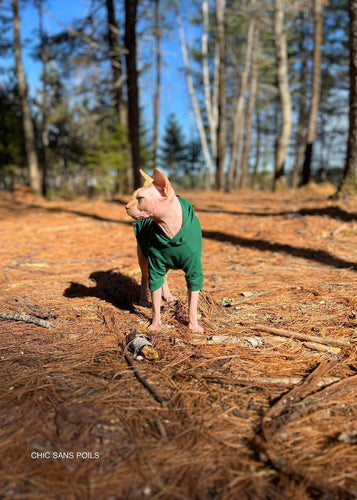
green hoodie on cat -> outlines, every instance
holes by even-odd
[[[145,219],[134,221],[134,230],[139,245],[143,253],[148,260],[149,280],[149,287],[152,292],[162,287],[167,269],[181,269],[184,271],[188,289],[192,291],[197,291],[202,289],[203,283],[203,274],[201,261],[202,245],[202,235],[200,223],[196,216],[193,208],[189,201],[179,196],[177,196],[181,204],[183,217],[182,228],[174,238],[169,238],[159,226],[151,219]]]

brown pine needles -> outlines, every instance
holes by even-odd
[[[183,274],[173,273],[172,285],[180,305],[163,309],[163,330],[150,336],[160,358],[154,362],[133,360],[128,366],[122,344],[133,329],[145,333],[152,311],[134,306],[138,296],[139,271],[135,255],[135,240],[121,205],[102,202],[38,202],[30,206],[0,200],[3,215],[1,242],[0,359],[0,498],[23,499],[199,499],[206,500],[348,498],[357,497],[357,407],[356,356],[357,298],[356,198],[333,203],[315,188],[305,188],[295,193],[188,194],[201,221],[204,237],[203,265],[206,281],[200,304],[201,322],[206,327],[205,335],[191,335],[186,326],[186,295]],[[44,328],[37,322],[13,321],[19,315],[51,322],[51,328]],[[155,394],[142,385],[145,380]]]

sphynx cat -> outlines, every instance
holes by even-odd
[[[182,269],[185,273],[188,292],[189,316],[188,328],[195,333],[203,333],[203,329],[198,323],[198,307],[199,293],[203,285],[203,274],[201,261],[202,245],[202,236],[201,227],[191,204],[186,200],[176,195],[168,178],[160,170],[154,169],[153,178],[141,170],[140,171],[145,180],[144,186],[135,191],[126,207],[127,214],[135,220],[134,229],[138,244],[137,249],[138,259],[142,274],[141,282],[140,305],[149,306],[148,288],[150,287],[153,313],[151,325],[147,328],[151,331],[159,331],[161,327],[161,295],[167,303],[174,303],[178,300],[171,294],[167,280],[167,276],[170,269]]]

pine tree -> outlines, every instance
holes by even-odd
[[[41,184],[40,173],[38,163],[37,153],[35,145],[35,136],[28,96],[28,92],[25,73],[22,61],[22,49],[20,39],[20,22],[18,0],[12,0],[14,31],[14,45],[16,72],[19,94],[21,99],[23,127],[24,128],[25,144],[27,161],[29,172],[30,188],[37,194],[41,194]]]
[[[12,189],[15,183],[26,177],[23,166],[26,164],[26,154],[24,146],[25,142],[23,132],[23,128],[21,116],[21,103],[14,84],[9,84],[0,88],[0,178],[3,188]]]
[[[160,153],[159,158],[161,167],[168,172],[172,182],[175,182],[182,173],[184,169],[184,163],[186,159],[186,145],[184,135],[180,125],[173,114],[170,114],[167,120]]]

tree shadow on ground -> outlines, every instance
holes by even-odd
[[[134,311],[133,303],[138,300],[140,292],[140,287],[135,280],[113,269],[105,271],[96,271],[90,274],[89,278],[96,284],[88,287],[78,282],[71,282],[70,286],[64,291],[64,297],[69,298],[74,298],[95,297],[104,300],[118,308],[123,310]]]
[[[114,198],[109,201],[112,203],[123,205],[125,206],[128,202],[129,201],[129,197],[125,198],[120,196],[115,198]]]
[[[351,222],[357,220],[357,213],[348,212],[344,210],[337,206],[329,206],[331,207],[319,208],[305,208],[298,211],[297,214],[303,215],[303,216],[307,215],[316,216],[325,216],[345,222]]]
[[[277,217],[277,216],[289,218],[309,216],[318,216],[327,217],[345,222],[357,221],[357,213],[348,212],[337,206],[329,206],[331,207],[315,208],[304,208],[297,211],[269,212],[254,212],[232,211],[220,210],[217,206],[213,209],[196,209],[196,213],[222,213],[230,215],[243,216],[270,217]]]
[[[109,222],[113,223],[120,224],[132,225],[133,221],[126,221],[104,217],[99,215],[95,214],[88,213],[77,210],[67,209],[59,207],[45,207],[38,205],[31,204],[33,205],[28,206],[27,209],[33,209],[46,211],[52,213],[68,213],[76,215],[82,217],[104,222]]]
[[[204,238],[211,239],[224,242],[228,242],[234,245],[238,245],[243,247],[254,248],[261,251],[269,251],[289,254],[295,257],[301,258],[318,262],[325,265],[343,269],[350,269],[357,272],[357,263],[349,262],[334,256],[323,250],[309,248],[295,247],[287,244],[273,243],[265,240],[245,238],[223,233],[216,231],[203,231],[202,234]]]

